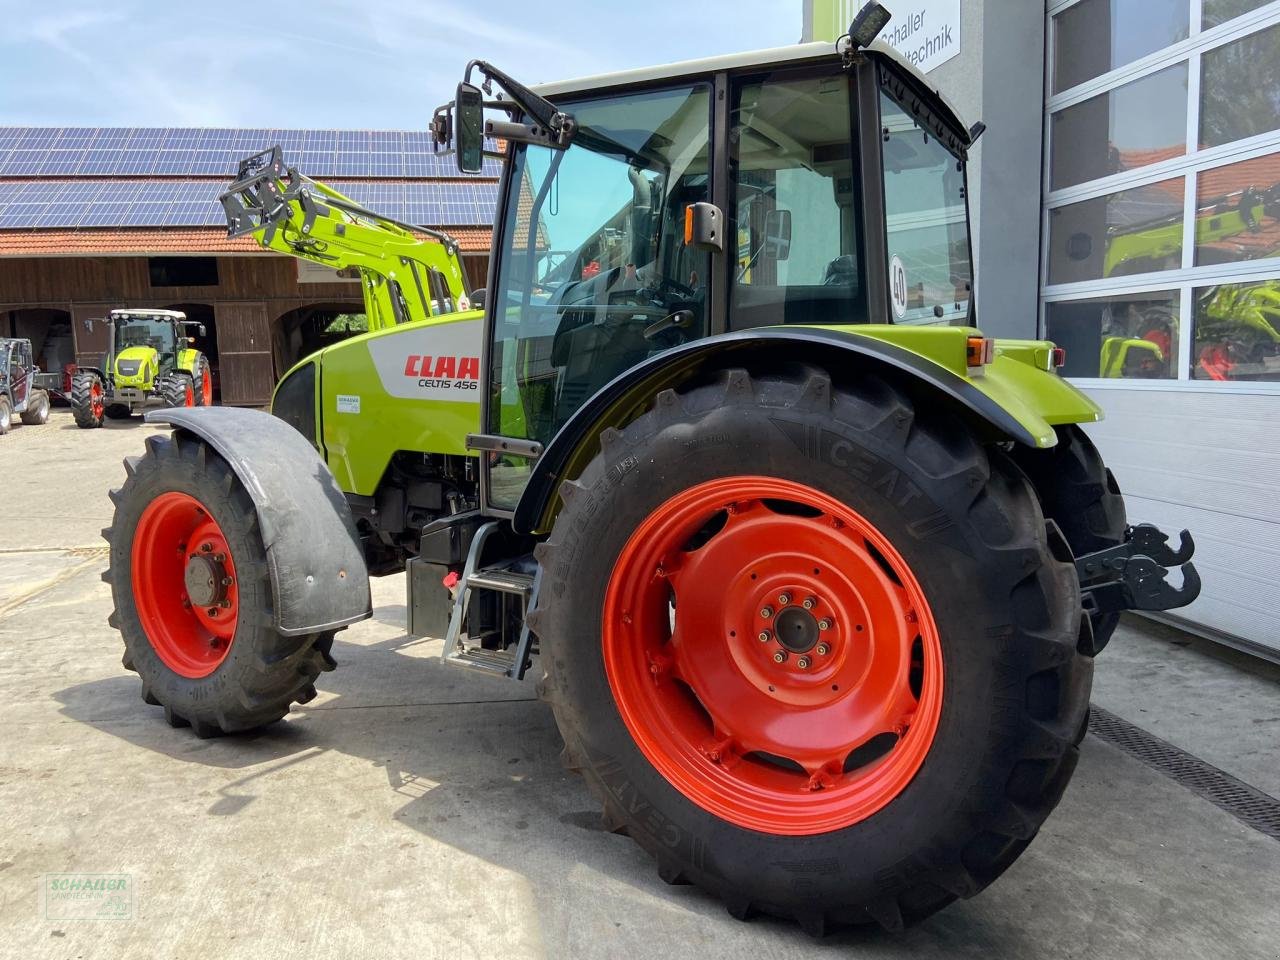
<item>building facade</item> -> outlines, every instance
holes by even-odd
[[[1101,404],[1108,419],[1090,430],[1126,494],[1132,520],[1194,530],[1204,587],[1201,598],[1175,618],[1195,630],[1272,658],[1280,658],[1280,205],[1280,1],[1217,0],[884,0],[894,17],[883,36],[920,65],[967,119],[988,125],[973,154],[970,175],[980,324],[996,336],[1049,337],[1068,349],[1064,373]],[[806,38],[832,40],[860,4],[846,0],[806,0]]]
[[[220,402],[231,405],[265,404],[278,377],[302,356],[347,333],[348,324],[337,317],[364,312],[360,284],[335,272],[260,249],[252,237],[229,239],[218,195],[233,180],[239,160],[279,143],[287,163],[386,216],[450,233],[459,243],[471,287],[484,286],[496,192],[496,166],[477,178],[460,178],[448,158],[435,155],[426,132],[186,129],[0,128],[0,336],[29,337],[44,370],[63,370],[68,364],[96,362],[105,347],[107,329],[99,320],[113,307],[179,308],[206,326],[199,345],[211,359]]]

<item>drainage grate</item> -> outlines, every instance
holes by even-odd
[[[1280,841],[1280,801],[1248,784],[1093,704],[1088,728],[1094,735],[1113,744],[1207,800],[1255,830]]]

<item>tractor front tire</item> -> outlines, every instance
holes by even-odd
[[[263,727],[285,716],[294,702],[306,703],[316,695],[314,680],[335,665],[330,655],[334,631],[287,637],[275,629],[271,581],[265,548],[252,499],[226,462],[200,439],[150,436],[145,456],[126,459],[127,482],[109,495],[116,506],[112,526],[102,532],[110,547],[110,565],[103,579],[111,585],[115,609],[107,622],[122,633],[125,646],[123,665],[141,676],[143,700],[162,707],[171,726],[191,726],[199,738]]]
[[[1080,426],[1070,425],[1057,428],[1058,444],[1046,451],[1019,447],[1014,453],[1015,460],[1032,481],[1046,517],[1056,522],[1076,557],[1117,546],[1125,541],[1127,522],[1125,503],[1114,475],[1105,465],[1098,450]],[[1119,613],[1092,614],[1092,649],[1095,654],[1107,645],[1119,621]]]
[[[102,378],[95,372],[81,372],[75,374],[72,384],[71,403],[75,422],[78,427],[85,429],[99,428],[103,425],[105,412],[104,389]]]
[[[192,377],[194,400],[195,406],[213,406],[213,389],[211,373],[207,357],[201,353],[195,365]]]
[[[43,390],[33,391],[32,396],[28,399],[27,408],[21,415],[22,423],[26,425],[41,425],[46,424],[49,418],[51,404],[48,393]]]
[[[0,396],[0,436],[8,433],[12,424],[12,407],[7,396]]]
[[[998,448],[983,445],[946,409],[915,407],[907,395],[867,371],[837,390],[825,372],[807,367],[768,377],[728,370],[717,384],[657,396],[654,408],[624,429],[601,434],[602,450],[577,480],[561,485],[564,506],[538,555],[544,580],[531,623],[541,642],[542,695],[550,702],[565,743],[565,758],[602,802],[606,827],[629,835],[654,857],[666,882],[693,882],[718,896],[742,920],[757,911],[794,919],[816,936],[836,925],[875,922],[894,932],[982,889],[1018,858],[1061,797],[1075,766],[1087,711],[1093,661],[1076,651],[1084,620],[1069,550],[1054,526],[1045,522],[1030,483]]]
[[[155,390],[167,407],[192,407],[196,405],[196,397],[192,379],[188,374],[174,373],[169,373],[160,378],[156,384]]]

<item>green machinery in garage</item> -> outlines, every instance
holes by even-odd
[[[109,531],[112,616],[146,701],[201,737],[263,726],[312,698],[338,631],[371,615],[369,577],[407,568],[411,632],[443,638],[447,662],[515,680],[534,666],[565,742],[565,759],[599,797],[608,827],[627,833],[654,857],[664,880],[702,885],[742,919],[759,910],[794,919],[816,935],[834,924],[874,922],[895,931],[987,886],[1019,857],[1068,786],[1086,725],[1092,666],[1123,610],[1180,607],[1199,591],[1187,533],[1176,550],[1154,527],[1128,527],[1120,491],[1080,426],[1098,419],[1099,408],[1055,373],[1061,355],[1050,342],[988,340],[977,328],[964,209],[966,161],[974,136],[919,74],[874,37],[888,13],[870,3],[840,42],[726,57],[532,89],[478,60],[432,126],[466,174],[480,169],[488,143],[505,145],[486,311],[389,325],[310,357],[278,385],[271,415],[236,408],[153,412],[175,429],[128,462]],[[892,320],[960,313],[966,326],[913,326]],[[403,293],[409,264],[386,261]],[[1181,588],[1164,578],[1182,564]]]
[[[152,406],[187,407],[212,405],[213,385],[208,359],[194,346],[187,329],[194,326],[203,336],[204,327],[179,311],[156,309],[113,309],[105,320],[109,331],[108,345],[101,366],[80,365],[72,381],[71,404],[76,424],[82,428],[101,427],[106,419],[125,419],[136,410]]]

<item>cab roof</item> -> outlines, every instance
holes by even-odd
[[[721,72],[805,65],[839,60],[841,56],[835,42],[819,41],[660,65],[531,86],[532,91],[553,101],[558,97],[686,78],[691,79]],[[946,118],[959,130],[967,130],[954,106],[920,71],[897,51],[880,39],[859,51],[892,63],[898,69],[912,78],[918,86],[936,96]]]
[[[186,320],[185,312],[163,309],[137,308],[121,308],[111,310],[111,317],[131,317],[169,319],[181,321]]]

